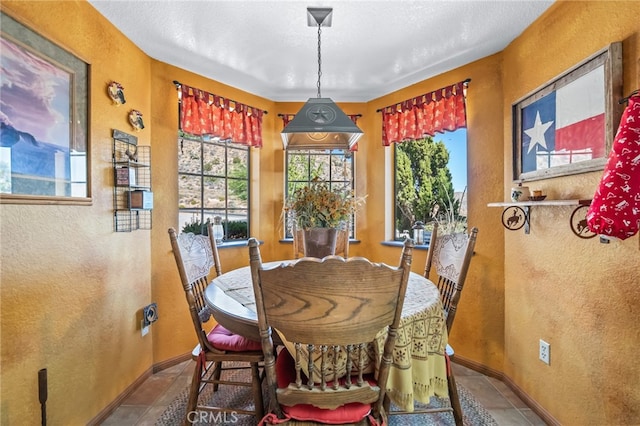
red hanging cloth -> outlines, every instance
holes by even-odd
[[[436,132],[452,131],[466,127],[466,111],[465,92],[468,81],[464,81],[402,102],[382,109],[382,121],[383,125],[382,136],[384,146],[389,146],[390,144],[421,139],[427,136],[434,136]]]
[[[589,229],[594,233],[618,238],[623,240],[636,234],[640,227],[640,94],[636,93],[628,98],[628,105],[623,114],[609,157],[605,166],[601,181],[596,191],[586,216]]]
[[[180,129],[187,133],[200,136],[206,135],[255,147],[262,147],[262,129],[261,125],[264,112],[256,108],[250,107],[192,87],[181,85],[180,123]]]

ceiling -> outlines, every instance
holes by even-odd
[[[501,51],[551,5],[554,1],[536,0],[492,1],[423,0],[367,1],[357,0],[307,1],[153,0],[87,0],[128,38],[150,57],[274,101],[302,101],[317,97],[318,65],[318,26],[307,26],[307,7],[333,7],[332,26],[321,28],[321,95],[337,102],[366,102],[412,84]]]

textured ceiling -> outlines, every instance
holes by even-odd
[[[318,29],[307,25],[307,7],[333,7],[332,27],[321,28],[321,94],[338,102],[364,102],[501,51],[554,2],[541,0],[483,1],[426,0],[418,1],[384,1],[334,0],[330,2],[308,1],[272,1],[114,0],[88,0],[92,5],[150,57],[274,101],[304,101],[317,95],[318,65]]]

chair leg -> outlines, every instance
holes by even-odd
[[[256,414],[256,420],[259,422],[264,416],[264,407],[262,389],[262,380],[258,363],[251,363],[252,379],[252,389],[254,398],[254,402]]]
[[[195,365],[191,383],[189,397],[187,405],[185,421],[184,424],[187,425],[191,423],[189,420],[190,417],[190,413],[192,413],[196,410],[198,399],[202,375],[205,365],[206,360],[203,352],[201,352],[196,361],[196,365]]]
[[[213,381],[213,391],[216,392],[218,391],[221,374],[223,365],[222,361],[219,362],[214,362],[214,366],[213,364],[212,366],[214,369],[212,377]]]
[[[448,390],[450,402],[453,410],[453,414],[455,421],[456,426],[463,426],[463,416],[460,402],[456,384],[453,372],[451,366],[451,361],[447,355],[447,376]]]

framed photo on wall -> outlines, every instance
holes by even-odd
[[[4,13],[0,13],[0,53],[2,102],[0,106],[0,202],[38,204],[61,203],[90,204],[88,141],[88,64]]]
[[[513,179],[521,181],[536,180],[603,169],[619,124],[623,108],[618,102],[622,97],[622,43],[616,42],[560,75],[512,105],[513,133]]]

